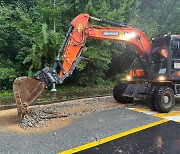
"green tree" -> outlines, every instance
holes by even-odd
[[[163,34],[171,32],[173,34],[179,34],[180,32],[179,23],[180,25],[180,16],[179,18],[180,10],[180,1],[178,0],[150,0],[152,1],[146,0],[141,0],[140,11],[141,20],[140,21],[140,26],[150,37],[154,36],[163,35]]]
[[[1,71],[12,73],[11,80],[18,76],[27,75],[32,76],[37,71],[43,69],[45,62],[49,65],[52,64],[72,19],[77,15],[81,13],[88,13],[92,16],[114,21],[118,23],[128,23],[136,25],[138,18],[138,10],[139,0],[100,0],[96,1],[90,0],[75,0],[71,1],[63,0],[59,1],[55,0],[14,0],[16,1],[9,0],[7,1],[2,1],[0,7],[1,12],[0,21],[0,48],[0,58],[4,65],[1,65]],[[83,85],[89,83],[103,83],[106,76],[112,76],[126,69],[131,60],[127,63],[126,57],[132,57],[133,59],[132,49],[121,43],[117,43],[105,41],[88,40],[86,46],[87,46],[82,56],[83,56],[92,60],[92,62],[80,62],[72,78],[75,78],[75,81]],[[116,69],[112,69],[115,63],[120,66],[125,63],[126,62],[127,66]],[[9,75],[4,75],[0,77],[3,81]],[[92,22],[90,24],[96,24],[98,23]]]
[[[7,3],[2,2],[0,6],[1,13],[0,18],[0,36],[1,34],[0,43],[0,54],[1,62],[5,65],[1,65],[1,74],[0,79],[5,81],[5,74],[7,78],[11,77],[11,80],[18,76],[24,75],[28,75],[32,76],[37,70],[42,69],[44,63],[52,63],[60,44],[62,42],[64,35],[63,37],[64,32],[59,30],[57,33],[51,23],[51,19],[52,15],[48,17],[49,14],[54,14],[58,12],[57,17],[60,16],[64,9],[66,9],[66,3],[62,7],[63,1],[55,4],[60,7],[54,7],[54,4],[52,2],[52,6],[45,9],[45,4],[49,5],[43,1],[39,1],[34,5],[32,7],[24,2],[18,1],[7,5]],[[12,72],[16,72],[12,77]],[[58,27],[62,26],[57,24],[56,26]],[[25,1],[29,4],[31,2]],[[1,84],[5,82],[1,82]]]

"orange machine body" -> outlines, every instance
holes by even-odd
[[[72,27],[73,25],[73,29],[67,42],[63,52],[62,55],[62,66],[64,69],[65,73],[68,73],[76,59],[81,49],[84,45],[87,38],[90,39],[104,40],[117,41],[121,41],[126,43],[132,46],[140,55],[144,60],[146,60],[145,51],[148,55],[150,51],[150,43],[146,35],[140,29],[134,28],[130,26],[122,27],[104,27],[88,25],[89,20],[90,18],[89,14],[80,14],[72,20],[71,25]],[[64,72],[60,71],[59,75],[59,79],[63,77],[63,73]]]
[[[135,70],[130,70],[129,75],[132,77],[144,77],[145,75],[144,71],[142,69],[139,69]]]

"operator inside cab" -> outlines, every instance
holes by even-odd
[[[151,69],[150,67],[151,71],[150,72],[154,74],[152,75],[166,74],[167,68],[167,64],[168,50],[166,46],[162,46],[164,47],[158,47],[158,48],[153,54],[152,52],[151,63]]]
[[[168,58],[169,43],[170,37],[167,36],[167,37],[158,38],[154,39],[152,39],[152,45],[150,59],[150,66],[149,64],[150,69],[149,73],[149,77],[153,79],[160,75],[165,75],[167,72],[168,62],[167,64]]]

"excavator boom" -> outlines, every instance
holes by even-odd
[[[92,17],[88,14],[80,14],[72,20],[71,24],[65,38],[59,51],[56,59],[54,63],[53,67],[47,67],[36,73],[35,76],[36,79],[32,79],[27,77],[20,77],[15,80],[13,85],[14,95],[18,108],[18,113],[21,117],[25,114],[28,105],[30,105],[45,88],[45,86],[52,86],[52,91],[56,91],[54,85],[63,83],[64,79],[70,76],[73,72],[77,63],[79,62],[81,58],[80,56],[85,46],[86,39],[108,40],[113,41],[121,41],[126,43],[132,46],[136,50],[138,57],[142,64],[144,72],[146,72],[146,67],[144,61],[148,62],[148,55],[150,51],[150,43],[146,35],[140,29],[127,25],[119,24],[114,22],[96,18]],[[103,27],[92,25],[88,25],[89,20],[94,20],[102,24],[110,25],[112,27]]]
[[[89,39],[104,40],[119,41],[124,42],[132,46],[137,52],[139,56],[143,59],[147,61],[147,55],[149,54],[150,50],[150,43],[147,37],[144,32],[143,33],[140,29],[136,28],[126,25],[119,24],[109,21],[92,17],[87,14],[81,14],[72,20],[70,29],[72,27],[73,27],[68,40],[67,40],[65,48],[60,52],[63,58],[62,64],[62,68],[58,76],[64,80],[63,76],[66,76],[67,73],[71,73],[74,69],[74,65],[72,65],[77,63],[80,55],[83,50],[84,45],[87,38]],[[105,24],[109,24],[117,27],[103,27],[91,25],[88,25],[88,21],[91,19]]]

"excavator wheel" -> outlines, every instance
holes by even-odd
[[[174,93],[172,88],[167,86],[161,86],[157,91],[157,92],[154,99],[154,104],[158,112],[165,113],[166,113],[170,112],[173,108],[175,104]]]
[[[157,93],[159,86],[153,86],[149,91],[147,95],[147,101],[148,105],[152,111],[157,111],[156,107],[155,106],[154,97],[155,99],[155,94]]]
[[[116,101],[122,103],[131,103],[133,100],[133,98],[126,97],[122,96],[126,89],[128,85],[129,84],[124,83],[120,83],[116,85],[113,90],[113,96]]]
[[[43,92],[45,88],[45,84],[42,82],[35,79],[34,79],[27,77],[18,77],[20,78],[16,78],[13,84],[13,88],[14,96],[17,106],[18,115],[22,118],[25,113],[26,113],[27,109],[28,106]]]

